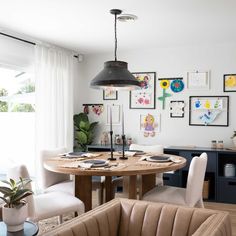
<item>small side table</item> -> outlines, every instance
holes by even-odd
[[[24,229],[20,231],[14,232],[7,232],[6,224],[4,222],[0,221],[0,235],[3,236],[33,236],[37,235],[37,234],[39,230],[38,226],[34,223],[29,221],[25,221],[24,225]]]

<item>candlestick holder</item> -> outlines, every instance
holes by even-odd
[[[129,158],[125,156],[125,136],[123,133],[122,138],[122,156],[118,158],[121,159],[126,160]]]
[[[110,137],[111,149],[111,153],[109,158],[108,159],[108,160],[113,161],[117,159],[113,157],[113,136],[112,138],[113,134],[113,131],[112,130],[108,133],[110,133]]]

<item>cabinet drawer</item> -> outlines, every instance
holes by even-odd
[[[227,178],[221,177],[223,178],[218,178],[217,189],[217,200],[221,202],[230,203],[236,203],[236,197],[235,199],[236,193],[236,178]]]
[[[164,173],[163,176],[164,185],[173,186],[180,187],[180,175],[175,173],[171,174],[172,173]]]
[[[217,156],[215,152],[206,152],[208,156],[208,158],[206,172],[216,172],[216,164]],[[190,163],[193,157],[198,156],[199,156],[203,153],[198,151],[197,152],[189,151],[181,151],[179,155],[185,157],[187,159],[187,163],[185,167],[182,169],[186,170],[190,169],[189,168]]]

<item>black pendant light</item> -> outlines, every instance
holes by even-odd
[[[121,10],[117,9],[113,9],[109,12],[115,16],[115,26],[114,24],[115,32],[115,48],[114,52],[115,56],[115,60],[113,61],[108,61],[104,63],[104,69],[91,81],[90,86],[93,88],[103,89],[107,88],[120,89],[126,89],[131,90],[140,87],[140,84],[135,78],[128,70],[128,63],[123,61],[117,61],[117,31],[116,27],[117,19],[117,15],[121,14],[122,12]]]

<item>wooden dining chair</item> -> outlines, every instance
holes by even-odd
[[[161,202],[180,205],[184,205],[192,207],[204,207],[202,196],[202,192],[205,174],[207,163],[207,153],[202,153],[199,157],[197,156],[193,158],[190,164],[187,181],[187,187],[183,188],[168,186],[159,186],[154,188],[148,192],[143,196],[143,200],[157,202]]]
[[[53,172],[48,170],[44,167],[44,162],[49,159],[53,157],[59,156],[59,154],[67,153],[65,148],[58,148],[60,149],[50,150],[42,150],[40,153],[40,170],[41,182],[44,193],[59,191],[67,193],[74,196],[74,181],[69,174],[65,174]],[[101,178],[93,177],[92,180],[92,188],[97,191],[98,199],[98,203],[101,204],[103,203],[103,194],[104,184]]]
[[[84,213],[84,203],[79,199],[67,193],[60,191],[53,191],[55,192],[50,192],[37,195],[33,195],[26,197],[26,201],[28,204],[28,219],[32,221],[37,222],[41,220],[56,216],[59,216],[59,223],[63,222],[62,221],[62,215],[73,212],[77,212],[78,215]],[[15,166],[9,169],[7,175],[7,179],[13,179],[18,181],[20,177],[25,178],[30,178],[28,171],[25,165],[18,165],[20,166]],[[32,190],[31,182],[26,187]]]

